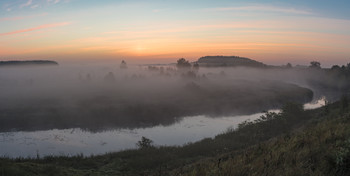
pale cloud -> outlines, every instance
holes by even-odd
[[[32,4],[32,0],[29,0],[25,3],[20,5],[20,8],[26,7],[31,5]]]
[[[55,27],[64,26],[71,24],[70,22],[62,22],[62,23],[46,24],[32,28],[27,29],[23,29],[9,32],[5,33],[0,33],[0,36],[4,36],[17,34],[20,33],[29,32],[42,29]]]
[[[155,23],[151,26],[144,26],[130,27],[126,29],[108,31],[100,33],[105,36],[117,36],[135,39],[140,38],[149,38],[170,36],[174,35],[185,36],[197,36],[199,31],[208,33],[214,33],[218,30],[223,30],[237,32],[242,32],[252,30],[256,33],[266,33],[270,32],[274,33],[291,32],[308,32],[312,30],[315,33],[328,33],[350,35],[350,20],[340,20],[323,18],[313,17],[300,17],[277,18],[272,20],[261,20],[239,21],[208,23],[187,22],[179,24],[175,24],[172,22],[167,23],[163,22],[159,24]]]
[[[34,9],[40,6],[37,4],[30,7],[33,9]]]
[[[154,25],[154,28],[140,30],[138,29],[133,29],[114,31],[110,31],[104,32],[101,34],[108,35],[117,34],[120,36],[134,36],[141,37],[153,35],[157,35],[168,34],[172,35],[176,33],[186,33],[200,31],[205,31],[225,29],[237,29],[235,30],[242,29],[251,28],[264,29],[268,29],[272,26],[276,28],[280,25],[279,23],[272,21],[265,21],[259,20],[261,21],[255,21],[254,23],[248,22],[232,22],[228,23],[208,24],[188,24],[180,26],[168,24],[164,24],[164,23],[158,25]]]
[[[48,3],[51,3],[56,4],[60,2],[60,0],[47,0]]]
[[[278,7],[274,6],[256,5],[252,5],[250,6],[232,7],[228,7],[216,8],[204,9],[207,11],[218,11],[216,12],[225,11],[260,11],[269,12],[286,13],[291,14],[306,15],[310,15],[314,14],[312,11],[300,9],[292,8]]]
[[[39,14],[27,16],[18,16],[14,17],[0,18],[0,22],[3,21],[13,21],[25,19],[37,17],[45,16],[49,13],[41,13],[43,14]]]

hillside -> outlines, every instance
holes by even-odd
[[[304,111],[301,105],[292,103],[286,104],[282,109],[282,113],[268,113],[256,121],[242,123],[237,130],[230,130],[212,139],[206,139],[180,147],[156,147],[148,146],[135,150],[130,150],[98,156],[85,157],[81,156],[69,157],[47,157],[40,159],[0,159],[0,169],[3,175],[199,175],[301,175],[349,175],[350,157],[350,114],[348,101],[345,97],[343,100],[315,110]]]
[[[227,66],[236,66],[255,67],[266,67],[266,65],[262,63],[248,58],[236,56],[206,56],[198,59],[198,64],[201,66],[206,66],[211,67],[220,66],[224,67]]]
[[[284,134],[265,142],[260,143],[243,150],[236,151],[215,157],[205,159],[180,170],[176,170],[173,174],[181,172],[184,175],[198,176],[213,175],[277,175],[315,175],[319,176],[324,175],[331,175],[344,176],[350,174],[350,117],[349,108],[346,102],[330,105],[333,107],[328,107],[331,111],[325,110],[321,116],[320,111],[314,111],[319,117],[309,122],[305,129],[294,130],[293,132]]]
[[[29,60],[27,61],[0,61],[0,66],[20,66],[37,65],[43,66],[46,65],[57,65],[59,64],[55,61],[45,60]]]

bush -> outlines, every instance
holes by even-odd
[[[143,136],[142,136],[141,140],[136,143],[137,146],[141,149],[153,147],[152,146],[153,141],[152,140],[147,138]]]

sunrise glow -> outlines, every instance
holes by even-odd
[[[289,62],[304,64],[312,60],[318,60],[324,63],[344,63],[350,60],[350,15],[346,7],[350,3],[339,1],[335,2],[327,1],[286,1],[282,3],[273,3],[269,1],[198,1],[128,1],[56,0],[1,0],[0,5],[0,60],[23,59],[39,59],[52,58],[60,61],[83,60],[101,60],[125,58],[131,60],[146,61],[155,59],[166,62],[182,57],[194,60],[206,55],[236,55],[248,57],[272,64],[281,64]]]

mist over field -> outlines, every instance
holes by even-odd
[[[49,66],[34,66],[0,67],[0,111],[1,117],[0,131],[22,130],[26,131],[51,129],[80,128],[95,131],[118,128],[126,128],[144,127],[158,125],[169,125],[186,116],[197,115],[205,115],[213,118],[228,115],[250,114],[280,107],[287,102],[296,102],[305,103],[324,95],[330,99],[338,97],[341,91],[337,92],[332,88],[324,86],[327,76],[324,71],[316,69],[257,68],[251,67],[194,67],[184,68],[178,67],[174,64],[166,65],[127,65],[123,66],[116,62],[112,64],[67,65]],[[330,77],[328,81],[333,81]]]

